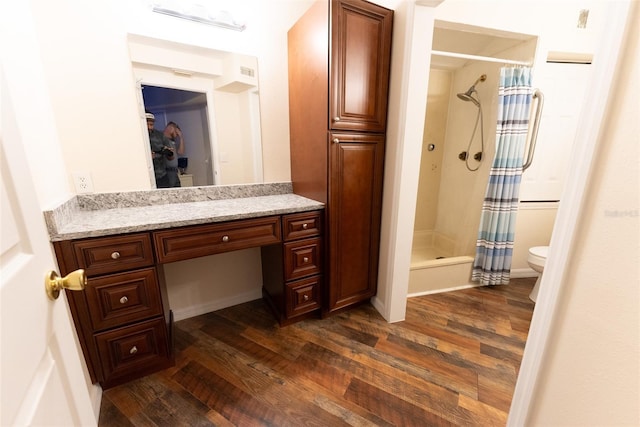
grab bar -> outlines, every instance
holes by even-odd
[[[533,95],[533,98],[537,98],[538,100],[536,104],[536,110],[532,127],[531,138],[529,145],[529,149],[527,155],[526,160],[523,165],[522,169],[523,173],[531,164],[533,160],[537,138],[540,122],[541,115],[544,103],[544,95],[540,90],[536,89]]]

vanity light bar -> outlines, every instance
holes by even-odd
[[[246,29],[246,25],[240,25],[235,23],[227,12],[220,12],[226,19],[224,21],[212,18],[187,14],[160,6],[153,6],[152,11],[163,14],[175,17],[189,20],[209,25],[237,31],[243,31]]]

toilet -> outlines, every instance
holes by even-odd
[[[538,278],[529,296],[530,299],[535,303],[537,298],[539,288],[548,252],[549,246],[535,246],[537,247],[530,247],[527,262],[531,268],[538,273]]]

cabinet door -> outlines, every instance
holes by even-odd
[[[331,24],[332,50],[329,128],[333,130],[344,130],[385,132],[386,122],[393,11],[364,1],[344,0],[331,2]]]
[[[330,202],[328,208],[330,272],[328,306],[325,310],[332,311],[368,299],[376,293],[383,174],[384,136],[367,134],[345,134],[331,133],[330,138]]]

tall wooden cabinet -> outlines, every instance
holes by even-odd
[[[292,180],[294,193],[326,203],[325,268],[327,276],[323,293],[323,313],[326,314],[369,299],[376,293],[387,107],[393,11],[363,0],[333,0],[316,2],[289,31],[289,94]]]

